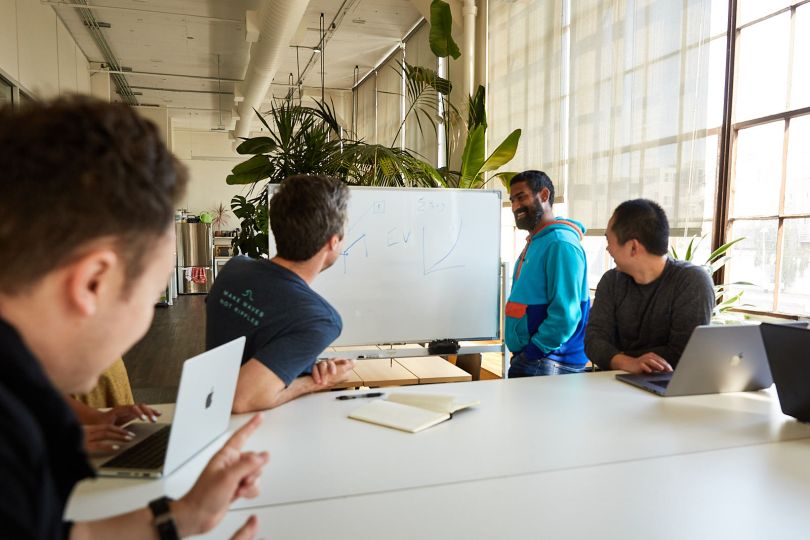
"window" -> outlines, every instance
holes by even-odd
[[[810,314],[810,158],[806,151],[810,141],[810,81],[804,63],[810,51],[810,3],[754,0],[739,0],[735,85],[733,96],[733,159],[730,177],[729,220],[726,226],[726,239],[747,238],[734,248],[734,258],[728,263],[726,283],[749,283],[735,286],[732,290],[744,290],[743,307],[756,311],[790,314]]]
[[[692,260],[702,264],[710,254],[712,233],[729,241],[745,236],[734,248],[724,276],[732,294],[743,288],[743,309],[787,315],[810,315],[810,153],[810,71],[805,68],[810,52],[810,0],[737,0],[734,86],[726,89],[725,73],[729,0],[644,1],[552,0],[541,3],[489,2],[489,66],[490,128],[494,140],[516,127],[524,127],[516,168],[544,168],[564,185],[562,189],[571,216],[590,224],[592,235],[584,240],[589,266],[589,282],[592,288],[612,262],[604,250],[603,228],[614,206],[631,197],[647,197],[657,200],[671,217],[672,244],[682,257],[692,237],[705,236]],[[723,107],[727,89],[731,99],[731,154],[724,171],[719,170],[719,148],[723,127]],[[717,212],[726,215],[727,222],[714,223]]]

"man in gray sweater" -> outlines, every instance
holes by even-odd
[[[585,335],[585,351],[591,361],[604,370],[622,370],[632,373],[647,373],[672,370],[676,366],[695,326],[709,324],[715,301],[712,279],[704,267],[668,258],[669,228],[667,216],[657,203],[645,199],[625,201],[616,208],[609,222],[606,234],[608,251],[616,263],[616,268],[607,271],[598,284]]]

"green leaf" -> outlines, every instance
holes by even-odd
[[[670,257],[677,260],[680,259],[675,247],[674,244],[670,246],[670,252],[669,250]]]
[[[485,102],[485,88],[481,85],[479,85],[474,96],[469,97],[468,110],[468,130],[472,130],[479,125],[483,125],[486,129],[487,125]]]
[[[269,137],[256,137],[252,138],[245,138],[244,141],[237,146],[236,151],[240,154],[261,154],[270,152],[275,149],[277,145],[274,140]]]
[[[236,174],[231,174],[226,177],[226,183],[229,185],[243,185],[252,184],[261,180],[267,177],[260,171],[254,171],[252,172]]]
[[[397,62],[405,74],[406,84],[412,84],[412,87],[418,90],[416,93],[422,92],[425,86],[433,89],[440,94],[447,96],[452,90],[452,84],[449,80],[438,75],[438,71],[422,66],[412,65],[405,62]]]
[[[714,274],[718,270],[723,267],[732,259],[732,255],[726,255],[717,259],[709,265],[710,270],[710,274]]]
[[[695,238],[693,236],[690,240],[689,244],[688,244],[684,260],[687,261],[691,262],[692,261],[693,253],[693,247]]]
[[[267,156],[259,154],[260,155],[255,155],[246,161],[237,165],[232,169],[232,173],[236,175],[259,171],[267,166],[269,162]]]
[[[442,57],[452,56],[453,60],[460,58],[460,51],[458,46],[452,38],[452,16],[449,4],[441,0],[432,0],[430,10],[430,32],[429,39],[431,50],[437,57]]]
[[[745,291],[740,291],[740,292],[728,299],[722,302],[717,306],[719,310],[724,311],[722,310],[728,309],[732,307],[738,303],[741,299],[741,298]]]
[[[512,179],[519,173],[515,171],[507,171],[505,172],[501,172],[494,175],[494,177],[500,179],[504,188],[508,191],[510,187],[510,183]]]
[[[272,132],[273,131],[270,127],[266,121],[263,116],[257,109],[253,108],[253,109],[255,113],[259,118],[259,119],[264,126],[267,130]]]
[[[462,156],[461,174],[460,187],[467,188],[473,183],[480,172],[485,160],[485,134],[486,130],[485,126],[480,125],[468,133],[467,139]]]
[[[727,251],[735,244],[745,239],[745,237],[741,237],[736,239],[721,246],[711,253],[707,259],[707,262],[713,262],[719,257]]]
[[[491,171],[499,168],[509,162],[514,156],[517,150],[518,144],[522,133],[520,129],[516,129],[509,135],[502,142],[487,159],[481,168],[480,173]]]

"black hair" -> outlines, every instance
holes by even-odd
[[[554,196],[555,192],[553,183],[545,172],[536,170],[528,170],[517,174],[509,181],[510,188],[515,184],[521,182],[526,182],[535,195],[545,188],[549,189],[549,205],[553,207],[554,201]]]
[[[623,244],[632,239],[638,240],[648,252],[654,255],[666,255],[668,251],[669,237],[669,225],[665,212],[656,202],[646,199],[634,199],[622,203],[614,210],[611,230],[616,236],[619,244]]]

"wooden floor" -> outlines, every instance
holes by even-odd
[[[182,364],[186,359],[204,351],[205,347],[205,295],[180,295],[172,306],[155,308],[155,316],[147,335],[123,356],[136,402],[149,403],[171,403],[175,401]]]

